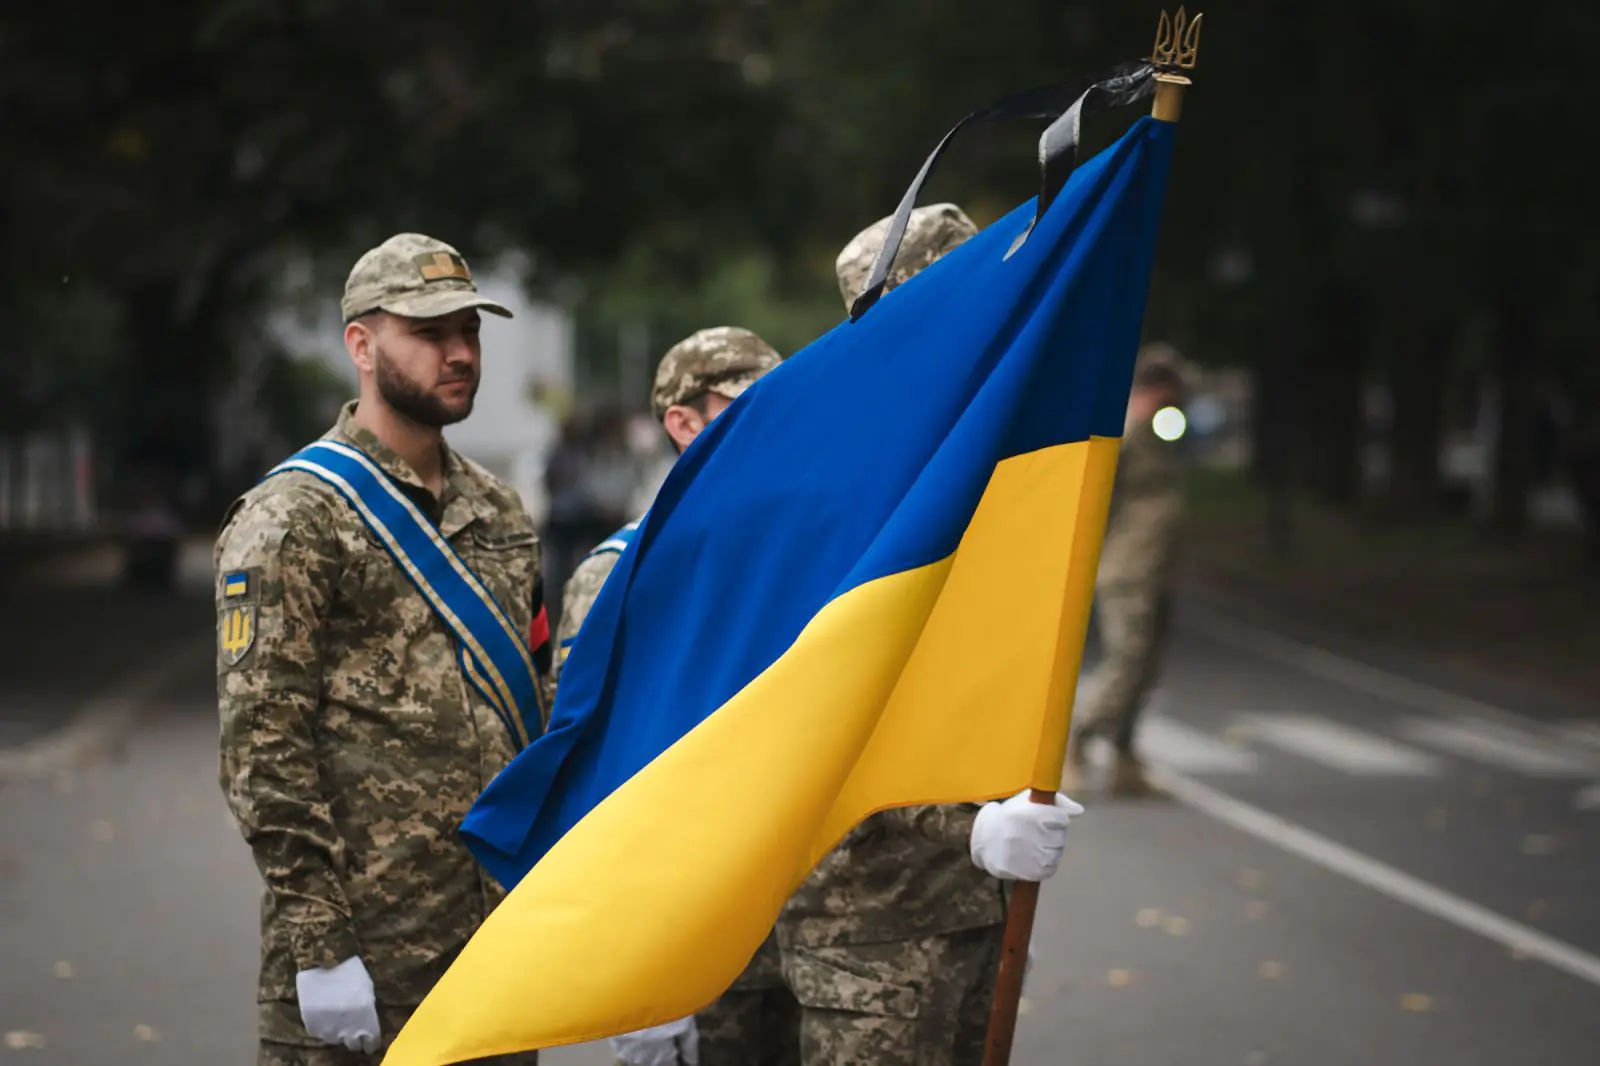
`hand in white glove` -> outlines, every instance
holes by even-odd
[[[697,1066],[699,1061],[698,1048],[698,1032],[694,1017],[690,1016],[679,1020],[611,1038],[610,1043],[617,1061],[624,1066]]]
[[[302,1021],[311,1037],[330,1045],[342,1045],[349,1050],[372,1053],[378,1050],[380,1037],[373,982],[360,957],[354,956],[333,967],[300,971],[295,978]]]
[[[997,878],[1024,881],[1043,881],[1054,875],[1060,860],[1071,816],[1084,813],[1084,808],[1058,792],[1053,805],[1032,803],[1029,790],[1001,802],[986,803],[977,814],[970,839],[971,856],[975,864]]]

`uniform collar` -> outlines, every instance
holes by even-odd
[[[421,494],[430,501],[434,498],[419,476],[410,465],[369,430],[353,421],[358,401],[350,400],[342,407],[336,423],[326,436],[341,439],[362,451],[394,481]],[[465,465],[459,456],[442,439],[440,445],[445,483],[442,497],[435,502],[441,510],[447,510],[457,496],[471,496]]]

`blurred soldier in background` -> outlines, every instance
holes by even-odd
[[[1170,621],[1175,548],[1180,536],[1183,511],[1182,467],[1175,437],[1181,433],[1182,407],[1192,390],[1192,369],[1169,344],[1148,344],[1137,358],[1096,584],[1095,618],[1101,643],[1101,658],[1086,687],[1086,698],[1076,714],[1064,788],[1081,788],[1088,741],[1096,737],[1109,738],[1116,753],[1108,788],[1112,796],[1131,797],[1153,794],[1134,744],[1137,720],[1157,679]]]

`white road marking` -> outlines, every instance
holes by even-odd
[[[1156,765],[1169,766],[1182,772],[1220,774],[1254,774],[1258,768],[1258,756],[1253,752],[1230,745],[1206,733],[1165,717],[1151,716],[1139,725],[1138,748],[1142,755]]]
[[[1309,715],[1256,715],[1240,715],[1240,723],[1250,736],[1298,756],[1355,776],[1399,776],[1430,777],[1439,774],[1441,762],[1438,758],[1389,739],[1351,728],[1329,720]]]
[[[1190,609],[1205,620],[1196,630],[1207,639],[1285,664],[1351,689],[1414,708],[1448,716],[1471,715],[1496,719],[1510,727],[1540,732],[1559,740],[1600,750],[1600,724],[1586,720],[1556,725],[1430,686],[1256,627],[1213,609],[1201,606]]]
[[[1600,986],[1600,958],[1505,917],[1251,805],[1246,804],[1198,782],[1169,771],[1155,769],[1150,772],[1154,783],[1173,797],[1201,813],[1411,907],[1504,946],[1525,957],[1534,958],[1593,985]]]
[[[1593,759],[1569,750],[1565,751],[1522,730],[1512,730],[1498,723],[1479,718],[1451,719],[1428,717],[1409,717],[1399,724],[1400,732],[1408,741],[1529,776],[1543,778],[1588,777],[1600,768]]]
[[[1600,720],[1570,719],[1557,723],[1553,727],[1563,739],[1575,744],[1600,748]]]

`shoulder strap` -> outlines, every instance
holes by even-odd
[[[643,520],[641,517],[626,525],[598,545],[585,556],[586,559],[599,555],[609,553],[621,554],[631,543]]]
[[[310,473],[336,489],[390,553],[403,572],[457,637],[458,657],[464,675],[503,720],[520,749],[528,744],[542,717],[535,671],[527,644],[492,595],[433,524],[367,455],[347,443],[324,439],[311,444],[268,472],[267,477],[295,469]]]

